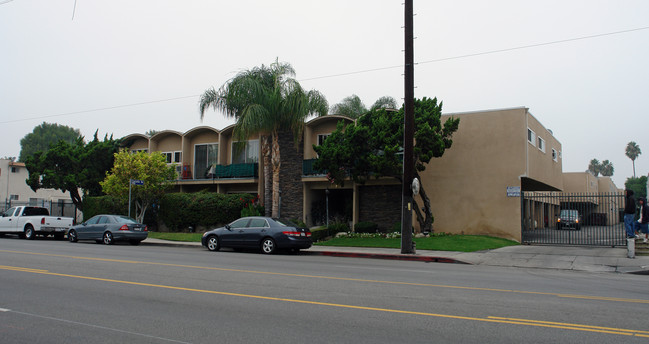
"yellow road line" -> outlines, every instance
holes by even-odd
[[[189,288],[121,280],[49,272],[44,270],[26,269],[18,267],[4,266],[0,266],[1,269],[55,276],[123,284],[193,292],[255,299],[313,305],[349,309],[424,316],[450,319],[485,322],[500,324],[510,324],[548,328],[552,328],[619,335],[647,337],[648,332],[634,330],[565,323],[532,320],[512,318],[495,317],[491,316],[483,318],[453,315],[373,307],[351,305],[314,301],[293,299],[236,293]]]
[[[370,283],[400,285],[417,286],[466,290],[524,294],[533,295],[540,295],[564,298],[585,299],[601,301],[606,301],[632,303],[649,304],[649,300],[607,297],[557,293],[516,290],[492,288],[485,288],[447,285],[421,283],[364,279],[313,275],[284,273],[237,269],[197,266],[179,264],[163,263],[140,261],[87,257],[19,251],[0,250],[0,252],[47,256],[83,260],[121,263],[132,264],[139,264],[197,269],[218,271],[248,273],[294,277],[348,281]]]

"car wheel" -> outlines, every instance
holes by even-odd
[[[140,244],[141,240],[131,240],[128,242],[132,245],[136,246]]]
[[[261,245],[261,249],[263,253],[267,254],[271,254],[275,252],[276,248],[276,246],[275,241],[271,238],[264,238],[262,241]]]
[[[35,233],[34,229],[32,225],[28,224],[25,228],[24,232],[25,238],[29,240],[33,240],[35,237]]]
[[[218,251],[220,248],[220,244],[217,236],[213,235],[212,235],[208,237],[207,242],[207,246],[208,250],[213,251]]]
[[[78,237],[76,231],[74,230],[70,230],[68,234],[68,240],[73,243],[78,241]]]
[[[113,244],[114,240],[113,241],[113,236],[111,232],[105,232],[103,235],[103,243],[107,245],[109,245]]]

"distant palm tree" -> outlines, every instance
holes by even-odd
[[[295,72],[292,66],[287,63],[281,63],[277,60],[269,66],[264,65],[240,72],[232,79],[226,82],[218,91],[213,88],[206,90],[201,97],[199,105],[202,120],[206,110],[210,107],[216,110],[223,111],[226,116],[236,119],[234,135],[240,139],[245,139],[254,134],[270,134],[273,147],[266,136],[262,136],[262,154],[264,158],[264,174],[266,183],[270,183],[270,169],[272,165],[272,210],[271,215],[275,217],[279,215],[279,180],[281,164],[278,133],[285,131],[291,131],[296,142],[301,138],[306,118],[312,114],[327,115],[328,104],[324,96],[320,92],[313,90],[306,92],[294,78]],[[270,195],[269,188],[270,184],[265,184],[266,201]],[[268,210],[268,201],[264,205]]]
[[[595,176],[597,177],[600,173],[602,168],[601,163],[596,159],[592,159],[589,164],[587,172],[589,172]]]
[[[601,164],[601,174],[604,176],[612,176],[614,172],[614,168],[612,163],[608,160],[604,160]]]
[[[626,156],[630,158],[632,160],[633,166],[633,174],[634,178],[636,177],[635,164],[635,159],[641,154],[641,150],[639,146],[633,141],[632,141],[627,144],[626,149]]]
[[[339,103],[333,105],[330,110],[331,114],[343,115],[352,118],[356,119],[370,111],[382,108],[386,108],[397,109],[397,103],[395,99],[389,96],[385,96],[381,97],[374,103],[370,109],[367,109],[363,102],[357,95],[354,94],[345,98]]]

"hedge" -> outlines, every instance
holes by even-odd
[[[233,221],[237,219],[241,216],[241,210],[254,199],[254,196],[249,194],[224,194],[204,192],[197,193],[174,193],[166,194],[164,198],[160,201],[160,205],[158,211],[159,219],[172,231],[179,231],[190,227],[204,226],[207,227],[225,224]]]
[[[149,226],[157,225],[157,221],[162,221],[170,231],[182,231],[191,226],[195,228],[199,226],[210,227],[229,223],[241,217],[241,212],[243,208],[251,203],[254,198],[252,194],[222,194],[206,192],[197,193],[168,193],[158,203],[154,209],[147,209],[144,222]],[[83,201],[83,209],[84,221],[97,214],[116,214],[127,215],[128,211],[126,204],[116,198],[109,196],[102,196],[98,197],[86,197]]]

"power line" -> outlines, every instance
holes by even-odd
[[[531,48],[564,43],[601,37],[645,30],[649,29],[649,26],[637,28],[586,36],[527,45],[476,53],[455,56],[417,62],[416,64],[425,64],[452,60],[491,54]],[[198,97],[201,95],[186,96],[136,103],[94,109],[33,117],[6,121],[0,121],[0,124],[10,123],[70,115],[108,110],[157,103],[189,98]],[[396,65],[349,72],[328,75],[302,79],[298,81],[307,81],[338,77],[365,73],[399,68],[403,68],[405,65]],[[5,3],[0,1],[0,4]]]
[[[136,106],[171,101],[188,98],[199,97],[199,95],[193,95],[189,96],[185,96],[151,101],[121,105],[94,109],[71,112],[49,115],[20,119],[5,121],[0,121],[0,124],[11,123],[31,120],[40,119],[78,114],[84,113],[101,111]]]

